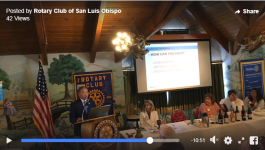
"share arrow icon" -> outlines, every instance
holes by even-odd
[[[7,137],[6,140],[6,144],[10,143],[11,142],[13,141]]]

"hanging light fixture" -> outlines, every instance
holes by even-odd
[[[128,52],[131,45],[132,45],[131,41],[131,37],[125,32],[121,33],[120,31],[119,33],[118,31],[117,36],[112,42],[115,46],[116,51],[123,52],[121,51]]]
[[[115,50],[119,52],[124,52],[124,55],[126,55],[132,51],[134,52],[134,56],[135,58],[139,58],[143,59],[143,56],[150,51],[146,50],[145,49],[145,45],[149,45],[147,42],[146,37],[145,37],[142,35],[137,36],[133,33],[128,32],[119,32],[118,31],[117,36],[112,42],[115,46]]]
[[[258,45],[263,44],[265,43],[265,31],[263,31],[259,34],[251,37],[245,37],[243,40],[243,44],[237,44],[244,47],[245,48],[241,51],[243,52],[247,51],[251,51],[256,48],[257,48]]]

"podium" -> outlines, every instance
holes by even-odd
[[[118,132],[119,134],[118,128],[116,124],[115,116],[113,115],[109,115],[107,116],[101,117],[87,120],[80,122],[74,124],[78,124],[81,123],[81,137],[84,139],[97,139],[95,138],[103,139],[114,138],[118,138]],[[117,143],[98,143],[101,146],[106,150],[116,150],[116,147]],[[91,145],[96,143],[84,143],[85,148],[86,148]]]

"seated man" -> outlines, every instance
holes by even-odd
[[[230,112],[231,111],[236,111],[236,107],[237,105],[238,109],[240,113],[242,109],[242,106],[244,106],[244,102],[242,100],[237,98],[237,94],[235,90],[229,90],[228,93],[228,97],[224,99],[223,98],[220,102],[221,108],[223,111],[227,111],[225,109]],[[227,108],[224,107],[226,106]]]
[[[264,150],[264,149],[261,143],[258,141],[259,142],[258,145],[251,145],[249,144],[249,140],[248,140],[244,142],[239,149],[240,150]]]
[[[175,130],[171,127],[167,125],[162,125],[160,128],[160,138],[163,139],[176,139],[176,134]],[[155,149],[156,150],[185,150],[185,149],[182,143],[178,142],[164,142],[161,146]]]

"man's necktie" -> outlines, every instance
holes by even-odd
[[[87,105],[88,101],[86,99],[85,104],[85,109],[87,115],[88,113],[88,103]]]

